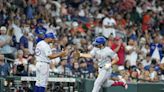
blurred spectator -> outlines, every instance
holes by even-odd
[[[150,71],[149,69],[150,73],[150,77],[151,81],[158,81],[159,79],[157,73],[154,68],[156,68],[154,66],[150,66]]]
[[[69,2],[70,4],[73,8],[78,8],[80,4],[81,4],[85,1],[83,0],[72,0]]]
[[[154,36],[154,40],[150,45],[150,52],[152,60],[153,59],[157,59],[155,60],[160,61],[162,58],[162,50],[163,46],[162,45],[159,41],[160,38],[156,35]]]
[[[72,71],[73,76],[78,77],[80,77],[80,73],[81,75],[80,71],[79,64],[78,62],[74,62],[73,64]]]
[[[150,54],[148,54],[146,55],[146,59],[145,59],[140,63],[142,63],[144,67],[149,66],[150,66],[152,62],[151,63],[151,58]]]
[[[116,73],[118,73],[118,75],[116,76],[120,77],[120,76],[124,78],[125,78],[125,80],[129,81],[130,75],[129,71],[126,70],[124,66],[118,66],[118,69]]]
[[[14,74],[17,74],[22,75],[20,74],[25,72],[23,71],[27,71],[26,68],[27,70],[27,65],[28,63],[27,58],[26,60],[23,56],[24,54],[22,50],[18,50],[17,57],[15,60],[14,65],[14,72],[13,70]]]
[[[57,64],[59,60],[53,60],[50,64],[50,72],[58,72],[57,65],[59,64]]]
[[[76,36],[79,32],[79,34],[84,32],[84,29],[81,27],[80,27],[78,22],[72,22],[72,29],[69,31],[71,32],[73,36]]]
[[[36,74],[36,65],[35,67],[36,64],[35,57],[32,57],[29,62],[30,62],[27,67],[28,67],[28,74],[31,76],[35,76]]]
[[[122,18],[124,17],[120,15],[122,14],[118,14],[117,16],[116,14],[116,20],[117,26],[116,27],[119,31],[124,32],[125,32],[126,24],[127,20],[126,22],[125,18]]]
[[[147,12],[143,15],[142,22],[142,31],[149,31],[151,25],[152,15],[152,11],[151,10],[147,10]]]
[[[10,75],[10,67],[8,63],[4,61],[4,55],[1,54],[0,57],[0,76],[1,76],[5,77]]]
[[[30,0],[32,1],[28,0],[27,5],[25,9],[25,14],[26,12],[27,19],[33,19],[34,17],[34,5],[31,4],[35,2],[31,2],[36,0]]]
[[[103,35],[102,34],[103,30],[102,21],[102,15],[98,14],[96,17],[96,23],[97,21],[95,28],[95,36]]]
[[[161,74],[161,79],[164,80],[164,57],[163,57],[160,64],[161,73],[162,75]]]
[[[93,73],[96,73],[96,69],[95,64],[93,60],[94,59],[86,59],[88,70],[90,75],[89,78],[94,78],[95,74]]]
[[[114,43],[112,45],[112,47],[111,47],[114,52],[116,52],[119,58],[119,62],[118,60],[117,65],[124,65],[125,57],[125,44],[123,43],[121,38],[119,37],[115,37],[114,39]]]
[[[146,43],[146,39],[145,38],[141,38],[140,42],[141,50],[142,57],[143,55],[144,57],[148,54],[150,53],[150,49],[149,44]]]
[[[80,64],[80,68],[81,78],[89,78],[89,72],[87,64],[84,58],[80,58],[79,60]]]
[[[140,80],[142,82],[143,81],[143,83],[145,79],[145,81],[150,81],[150,72],[147,70],[143,71],[142,72],[140,78],[142,79],[144,80]]]
[[[35,35],[37,36],[36,40],[36,44],[37,43],[42,40],[44,39],[44,35],[47,31],[47,29],[43,27],[43,20],[44,19],[40,18],[38,19],[37,20],[37,27],[35,29]]]
[[[17,65],[18,64],[23,64],[21,63],[27,64],[27,60],[23,57],[23,51],[22,50],[18,50],[17,55],[17,56],[14,63]]]
[[[23,34],[21,38],[20,39],[20,44],[19,45],[21,46],[19,46],[22,51],[23,49],[23,52],[26,48],[27,50],[29,45],[28,42],[29,42],[28,39],[28,34],[30,32],[26,29],[24,29],[23,32]]]
[[[28,76],[28,74],[26,70],[25,71],[25,66],[22,64],[18,65],[17,65],[16,69],[16,73],[13,75],[20,76]]]
[[[140,74],[139,75],[139,71],[137,67],[136,66],[132,66],[130,69],[130,75],[132,78],[132,82],[137,82]]]
[[[114,38],[115,38],[112,33],[108,38],[108,46],[111,48],[114,43]]]
[[[32,32],[29,32],[28,35],[28,50],[30,54],[34,54],[34,44],[35,40],[34,42],[34,36]]]
[[[144,70],[145,72],[143,64],[140,62],[138,64],[138,69],[139,77]]]
[[[132,39],[130,39],[127,46],[126,47],[127,55],[126,56],[126,60],[128,60],[129,61],[131,66],[136,66],[137,65],[136,62],[137,64],[138,53],[139,49],[138,49],[136,41]]]
[[[159,24],[160,33],[163,37],[164,35],[164,20],[161,20],[161,22]],[[161,13],[161,15],[162,15],[162,14]]]
[[[120,10],[123,11],[128,11],[132,10],[132,8],[136,5],[136,1],[134,0],[123,0],[120,4]]]
[[[50,9],[51,15],[52,17],[56,16],[59,17],[60,16],[60,12],[61,4],[59,2],[55,1],[51,1],[52,5],[51,6],[51,11]]]
[[[130,68],[131,66],[129,61],[127,59],[124,64],[125,70],[130,70]]]
[[[67,59],[66,58],[62,58],[58,67],[57,68],[57,73],[67,75],[69,76],[72,75],[72,71],[67,67],[66,68],[67,63]]]
[[[0,34],[1,32],[0,39],[0,48],[1,46],[0,52],[2,55],[3,53],[5,57],[10,59],[14,59],[14,53],[13,55],[14,50],[11,46],[11,38],[8,34],[7,36],[7,28],[4,26],[3,25],[0,29]],[[9,62],[9,63],[13,61],[8,60]]]
[[[138,25],[139,25],[139,24],[141,21],[141,17],[137,11],[136,7],[133,7],[131,14],[130,12],[131,16],[131,20]]]
[[[12,26],[14,33],[13,37],[14,35],[14,41],[13,39],[14,46],[18,49],[19,48],[20,38],[21,38],[23,34],[21,29],[20,26],[20,21],[18,19],[14,19],[12,22]]]
[[[113,17],[113,11],[110,11],[109,14],[107,9],[106,11],[106,16],[103,20],[103,33],[102,33],[104,37],[108,38],[110,34],[113,34],[114,38],[116,36],[116,32],[115,28],[116,24],[116,21]]]
[[[61,9],[60,7],[61,11],[60,9],[60,15],[62,16],[66,16],[68,14],[67,9],[67,5],[66,4],[62,2],[61,5]]]

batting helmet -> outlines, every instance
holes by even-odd
[[[101,37],[97,37],[93,43],[93,45],[96,45],[105,44],[106,40],[104,37],[100,36]]]
[[[57,37],[52,33],[47,33],[46,35],[45,33],[45,38],[50,38],[55,39]]]

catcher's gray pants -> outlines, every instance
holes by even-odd
[[[112,68],[111,68],[107,70],[103,68],[99,68],[99,74],[97,78],[94,83],[94,86],[92,92],[99,92],[99,91],[101,87],[102,86],[106,87],[110,87],[114,82],[113,80],[109,80],[110,77],[112,72]]]

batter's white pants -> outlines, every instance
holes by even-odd
[[[47,85],[49,74],[49,64],[42,62],[37,62],[36,65],[36,81],[35,86],[42,87],[46,87]]]
[[[110,87],[114,82],[113,80],[109,80],[110,76],[111,76],[112,70],[111,68],[107,70],[103,68],[99,68],[99,74],[97,78],[94,83],[94,86],[92,92],[99,92],[101,87],[102,86],[106,87]]]

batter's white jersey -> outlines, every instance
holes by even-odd
[[[52,54],[52,51],[48,43],[47,43],[43,40],[39,42],[36,46],[35,52],[35,56],[37,61],[48,62],[49,64],[50,60],[48,57],[48,56]]]
[[[102,49],[94,47],[91,51],[90,54],[97,59],[98,65],[100,67],[106,66],[104,65],[108,63],[112,61],[110,60],[114,58],[118,55],[111,49],[112,48],[106,47]]]

